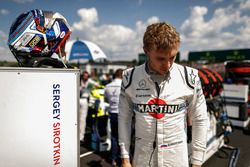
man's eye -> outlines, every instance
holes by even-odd
[[[175,58],[176,57],[172,57],[168,60],[174,60]]]

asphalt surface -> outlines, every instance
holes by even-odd
[[[228,145],[235,147],[240,149],[240,154],[237,162],[236,167],[250,167],[250,135],[244,134],[242,129],[240,128],[235,128],[233,132],[229,137],[229,141]],[[109,152],[95,152],[91,149],[89,145],[85,145],[80,147],[80,167],[112,167],[111,163],[109,161]],[[222,148],[204,163],[202,167],[228,167],[228,165],[230,161],[230,157],[233,151],[225,148]]]
[[[239,158],[237,162],[236,167],[250,167],[250,135],[248,135],[244,134],[242,129],[236,128],[238,129],[235,128],[233,133],[229,136],[229,145],[240,149],[240,153]],[[230,159],[230,156],[232,152],[231,150],[228,150],[224,148],[221,149],[209,159],[207,160],[203,166],[204,167],[227,167],[229,163]]]

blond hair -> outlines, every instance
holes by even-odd
[[[179,34],[173,26],[165,22],[158,22],[160,23],[155,23],[148,26],[145,33],[144,32],[143,42],[144,46],[143,46],[145,50],[160,49],[167,49],[178,48],[180,44],[180,36]]]

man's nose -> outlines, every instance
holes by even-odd
[[[169,61],[164,61],[166,62],[162,62],[164,67],[168,67],[168,69],[171,65],[171,62]]]

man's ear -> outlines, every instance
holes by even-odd
[[[148,54],[148,52],[146,48],[144,46],[143,48],[144,52],[147,56]]]

